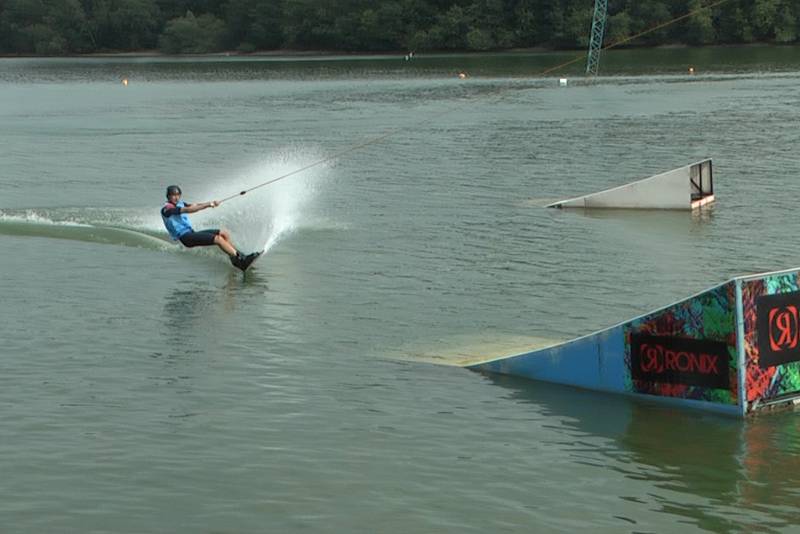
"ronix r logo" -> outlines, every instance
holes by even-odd
[[[689,385],[713,388],[730,388],[729,362],[729,354],[727,344],[720,341],[661,336],[642,333],[631,333],[631,373],[633,379],[649,382]]]
[[[757,335],[759,354],[759,367],[765,368],[800,360],[800,291],[780,294],[760,296],[756,301]]]
[[[794,349],[798,344],[798,315],[797,308],[792,305],[769,309],[769,337],[770,347],[772,351],[776,352]]]

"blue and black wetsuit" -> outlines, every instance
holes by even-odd
[[[161,216],[165,226],[172,239],[181,242],[185,247],[206,246],[214,245],[214,237],[219,234],[219,229],[209,229],[196,232],[193,228],[187,215],[181,212],[181,208],[188,207],[191,205],[181,200],[174,204],[170,202],[165,203],[161,210]]]

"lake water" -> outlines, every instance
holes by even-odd
[[[800,416],[784,412],[742,421],[519,379],[481,375],[450,364],[465,355],[489,357],[524,349],[543,339],[569,339],[660,307],[739,274],[800,266],[798,199],[800,195],[800,48],[620,50],[603,55],[600,78],[585,80],[579,62],[543,77],[541,73],[576,54],[385,57],[0,59],[0,473],[0,531],[9,532],[141,533],[372,532],[793,532],[800,516]],[[543,205],[656,174],[706,158],[714,158],[716,205],[699,213],[579,213],[544,209]],[[186,251],[166,241],[158,212],[166,185],[180,183],[188,202],[224,198],[341,153],[328,161],[192,216],[196,227],[227,227],[243,250],[268,249],[244,279],[216,249]]]

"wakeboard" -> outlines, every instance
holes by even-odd
[[[264,250],[252,253],[244,257],[241,262],[237,267],[245,273],[249,267],[261,256],[263,255]]]

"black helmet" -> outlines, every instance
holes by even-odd
[[[172,194],[182,194],[182,192],[179,186],[175,185],[169,185],[166,190],[166,194],[167,198]]]

